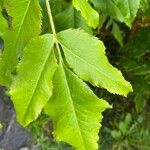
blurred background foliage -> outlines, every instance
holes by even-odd
[[[106,53],[111,63],[122,71],[127,80],[130,81],[133,86],[134,92],[132,93],[126,98],[116,95],[109,94],[107,91],[93,87],[91,87],[97,96],[103,97],[113,105],[113,109],[108,110],[104,113],[103,126],[99,134],[100,136],[99,149],[104,150],[149,150],[150,148],[150,99],[150,0],[132,0],[127,4],[128,0],[89,0],[91,6],[100,14],[99,24],[96,29],[93,29],[88,26],[86,21],[72,5],[70,0],[50,0],[52,10],[55,22],[56,30],[59,31],[70,28],[80,28],[91,34],[96,36],[103,41],[106,47]],[[32,123],[29,127],[29,129],[34,135],[36,143],[41,145],[42,150],[71,150],[72,148],[64,143],[55,142],[52,133],[52,125],[45,115],[42,115],[37,121]],[[50,28],[47,22],[48,19],[45,10],[45,0],[40,0],[42,8],[42,13],[45,14],[43,18],[43,33],[48,31]]]

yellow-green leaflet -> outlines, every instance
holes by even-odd
[[[17,68],[17,75],[14,79],[14,80],[10,89],[10,93],[17,115],[17,121],[24,126],[28,125],[31,122],[36,119],[49,99],[52,94],[52,81],[53,75],[57,67],[57,62],[55,56],[53,52],[54,40],[53,36],[49,34],[47,34],[32,40],[31,41],[24,50],[23,58],[22,59]]]
[[[53,122],[54,126],[54,137],[59,141],[64,141],[75,147],[76,150],[94,150],[98,148],[98,146],[97,142],[99,137],[98,136],[99,129],[101,125],[100,124],[103,118],[101,113],[107,108],[111,107],[107,102],[97,97],[94,94],[87,85],[72,72],[64,66],[62,62],[61,61],[54,76],[53,83],[54,88],[53,89],[53,94],[45,108],[45,112],[49,115]]]
[[[88,81],[92,84],[98,87],[106,88],[109,92],[126,96],[131,90],[132,92],[132,87],[129,82],[126,81],[119,70],[118,70],[109,63],[107,58],[105,55],[105,48],[102,42],[86,33],[81,30],[73,30],[69,29],[71,30],[67,30],[60,32],[57,36],[58,40],[62,47],[66,60],[70,67],[80,78],[86,81]]]
[[[11,81],[11,74],[14,70],[18,62],[18,57],[21,57],[22,53],[22,50],[30,39],[39,35],[41,28],[41,14],[40,10],[39,1],[37,0],[7,0],[7,4],[6,8],[10,17],[12,17],[12,27],[4,33],[3,37],[5,45],[4,51],[0,59],[0,84],[6,86],[10,85]]]
[[[81,14],[85,19],[89,26],[90,26],[94,28],[96,28],[98,26],[99,22],[99,16],[98,12],[91,7],[87,0],[73,0],[73,4],[75,8],[81,12]]]

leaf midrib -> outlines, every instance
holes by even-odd
[[[18,33],[16,37],[17,40],[18,38],[20,33],[22,28],[21,28],[23,25],[27,15],[27,13],[31,4],[31,1],[33,0],[30,0],[28,3],[27,8],[24,15],[19,28]],[[16,43],[17,43],[17,42],[16,41]]]
[[[73,110],[76,122],[78,129],[80,133],[80,136],[82,140],[82,142],[84,145],[84,149],[86,150],[85,146],[86,144],[83,139],[84,139],[82,135],[82,130],[81,132],[80,126],[78,120],[76,116],[77,116],[75,108],[73,103],[75,102],[72,100],[72,95],[70,90],[68,81],[66,75],[66,73],[65,73],[63,65],[61,63],[63,70],[62,68],[63,72],[66,82],[67,88],[68,94],[69,92],[69,97],[71,98],[69,98],[71,105],[71,106]]]

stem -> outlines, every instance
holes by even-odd
[[[45,0],[46,2],[47,11],[49,18],[50,25],[51,25],[52,32],[55,36],[56,32],[55,27],[53,19],[51,10],[49,0]]]
[[[56,35],[56,31],[54,23],[52,14],[50,5],[49,0],[45,0],[47,9],[48,17],[49,15],[49,20],[52,31],[53,35],[55,36]],[[61,52],[58,42],[57,41],[55,42],[58,55],[60,60],[62,60],[61,56]]]

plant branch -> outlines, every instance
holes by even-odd
[[[52,32],[55,36],[56,32],[55,27],[53,19],[51,10],[49,0],[45,0],[47,9],[47,11],[49,18],[50,23],[52,31]]]

